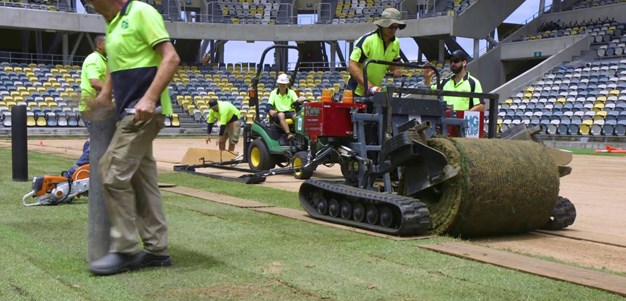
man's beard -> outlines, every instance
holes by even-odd
[[[463,67],[462,66],[454,67],[456,66],[451,66],[450,69],[454,74],[457,74],[463,70]]]

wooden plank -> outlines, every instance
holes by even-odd
[[[251,208],[268,207],[273,206],[268,204],[256,201],[248,200],[230,196],[210,192],[184,187],[170,187],[166,188],[162,188],[161,190],[183,195],[185,195],[202,199],[215,202],[234,206],[242,208]]]
[[[184,156],[181,160],[180,163],[185,165],[202,164],[205,162],[221,162],[233,160],[239,153],[232,153],[228,151],[223,151],[211,149],[197,148],[188,148],[188,149]]]
[[[384,238],[392,240],[402,241],[407,240],[417,240],[429,238],[432,238],[432,236],[403,237],[398,237],[366,230],[333,223],[323,221],[315,219],[311,217],[305,211],[296,209],[277,207],[268,207],[264,208],[253,208],[253,210],[272,214],[279,216],[291,218],[293,219],[307,222],[336,228],[350,231],[368,235],[378,237]]]
[[[183,195],[194,197],[210,201],[234,206],[242,208],[250,208],[256,211],[267,213],[302,221],[323,225],[382,238],[399,241],[408,240],[418,240],[432,238],[432,236],[402,237],[398,237],[352,227],[327,222],[311,218],[305,211],[295,209],[276,207],[265,203],[237,198],[225,195],[184,187],[167,187],[161,188],[161,190]]]
[[[546,230],[535,230],[534,232],[550,235],[573,239],[587,241],[597,243],[626,248],[626,241],[618,237],[613,236],[600,233],[583,232],[570,229],[563,230],[552,231]]]
[[[626,277],[575,267],[508,252],[462,242],[446,242],[446,243],[423,245],[418,246],[418,247],[446,254],[477,261],[545,277],[581,285],[606,291],[622,296],[626,296]]]

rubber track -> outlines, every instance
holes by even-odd
[[[573,224],[576,218],[576,210],[574,206],[569,199],[559,196],[552,215],[552,219],[544,226],[541,228],[547,230],[558,230],[563,229]]]
[[[399,236],[414,236],[426,234],[431,229],[431,223],[430,214],[426,205],[417,199],[393,194],[377,192],[358,188],[334,182],[321,181],[312,179],[304,182],[300,188],[300,198],[301,206],[314,218],[326,221],[365,229],[376,232]],[[389,228],[378,225],[372,225],[367,223],[365,217],[363,222],[357,222],[352,219],[346,220],[339,217],[336,218],[328,215],[321,215],[314,206],[309,202],[304,194],[315,190],[314,189],[324,192],[325,197],[330,193],[343,196],[335,198],[342,201],[346,197],[351,197],[353,202],[355,197],[362,203],[364,207],[369,204],[378,204],[382,203],[390,205],[397,208],[402,217],[397,228]]]

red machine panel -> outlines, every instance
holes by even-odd
[[[468,127],[465,133],[465,137],[470,138],[483,138],[484,134],[484,112],[480,111],[456,111],[456,118],[462,119],[466,119],[468,122]],[[447,130],[449,136],[454,137],[460,137],[459,129],[456,127],[449,126]],[[447,110],[446,114],[449,116],[451,112]]]
[[[360,111],[365,109],[365,105],[357,103],[345,103],[323,102],[310,102],[305,104],[304,121],[304,127],[307,134],[314,141],[319,137],[347,137],[353,135],[353,126],[350,113],[353,108]]]

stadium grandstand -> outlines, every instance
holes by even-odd
[[[348,80],[347,59],[341,50],[340,43],[345,43],[348,54],[355,39],[374,28],[371,22],[377,19],[386,7],[396,7],[407,19],[407,29],[398,32],[398,36],[416,45],[417,53],[408,55],[422,62],[428,61],[445,71],[447,54],[462,49],[472,57],[468,70],[481,80],[484,90],[499,94],[498,130],[502,131],[514,124],[541,125],[544,136],[555,141],[626,141],[626,0],[572,0],[552,1],[550,6],[541,1],[534,16],[523,24],[505,23],[506,18],[526,1],[520,0],[269,0],[146,0],[162,14],[182,62],[169,88],[176,112],[166,120],[165,135],[196,135],[204,132],[209,100],[214,99],[233,102],[250,123],[256,114],[248,104],[248,90],[258,69],[262,69],[259,87],[259,95],[263,106],[275,84],[277,74],[293,68],[293,54],[283,49],[276,50],[271,61],[261,66],[254,62],[227,63],[225,45],[230,41],[258,41],[298,45],[301,65],[295,84],[308,100],[319,100],[323,89],[333,89],[340,95]],[[9,136],[11,124],[10,109],[17,105],[27,105],[29,133],[41,135],[85,135],[86,131],[75,102],[80,92],[80,64],[93,48],[93,37],[104,30],[104,20],[78,0],[0,0],[0,7],[0,111],[0,131]],[[423,77],[415,70],[405,70],[405,84],[416,87],[423,84]],[[456,38],[473,39],[473,49],[464,49]],[[399,79],[388,79],[388,83],[399,84]],[[310,18],[309,22],[301,22],[303,16]],[[403,60],[408,61],[407,54],[401,53]]]

